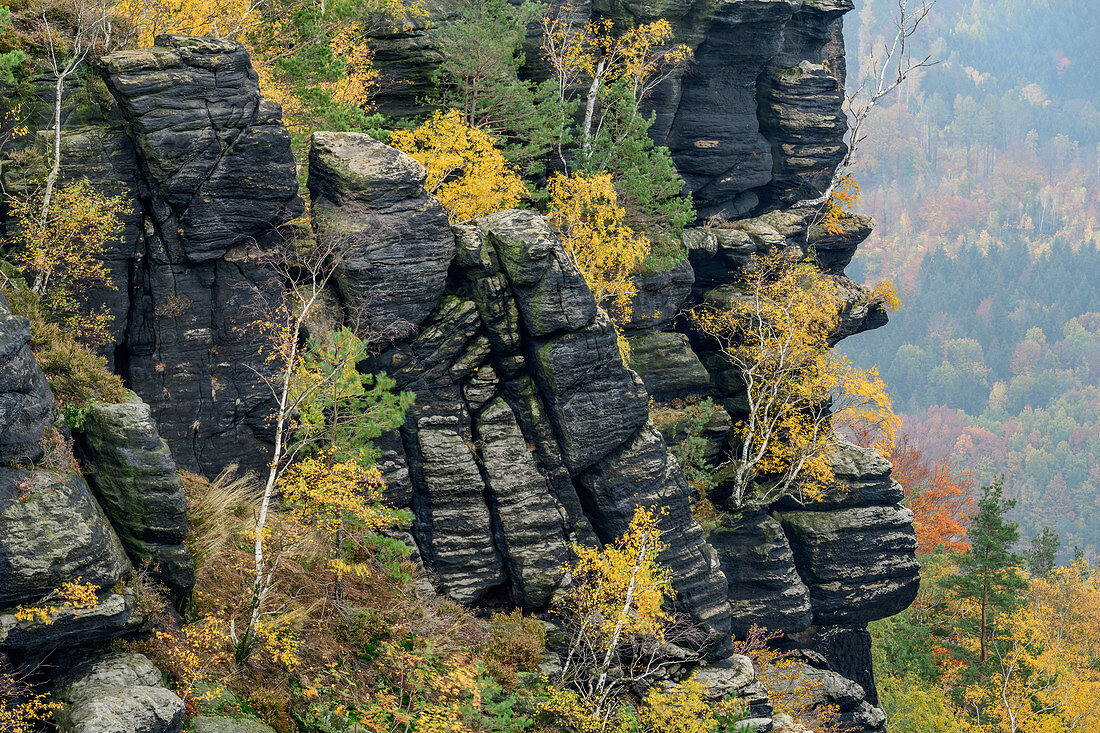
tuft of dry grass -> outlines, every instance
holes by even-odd
[[[237,463],[227,467],[212,481],[196,474],[180,470],[180,474],[188,501],[189,547],[197,569],[201,569],[213,559],[224,555],[237,537],[251,526],[261,492],[254,473],[240,473]]]

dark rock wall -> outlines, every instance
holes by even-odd
[[[776,506],[736,519],[706,538],[690,514],[690,489],[662,437],[648,421],[648,400],[714,395],[726,433],[743,406],[743,384],[676,317],[685,305],[736,298],[736,275],[756,251],[814,245],[819,265],[843,290],[846,311],[834,340],[885,324],[885,312],[843,270],[874,222],[852,216],[838,235],[826,232],[805,213],[779,207],[820,189],[842,152],[843,120],[837,110],[843,73],[840,16],[851,7],[841,0],[731,0],[688,6],[612,5],[598,10],[621,19],[671,16],[681,36],[697,48],[696,64],[654,96],[658,135],[668,142],[702,212],[734,220],[684,233],[689,258],[669,273],[639,279],[634,314],[624,329],[637,373],[623,366],[613,327],[543,219],[528,211],[501,212],[452,229],[435,199],[422,191],[423,172],[414,161],[363,135],[317,133],[311,155],[309,184],[317,236],[349,237],[352,250],[333,302],[364,307],[373,326],[402,336],[372,362],[418,396],[404,428],[380,441],[390,500],[414,511],[410,535],[439,590],[465,603],[509,602],[542,609],[560,584],[570,542],[604,542],[623,532],[636,504],[663,505],[667,563],[674,568],[679,602],[720,652],[730,630],[743,634],[753,622],[806,635],[824,667],[874,689],[856,646],[820,640],[856,637],[865,623],[905,608],[918,583],[910,520],[883,461],[859,452],[838,456],[836,495],[813,507]],[[153,420],[180,465],[212,475],[231,462],[258,468],[266,463],[269,405],[254,371],[263,366],[255,344],[243,334],[252,295],[272,278],[257,256],[302,209],[287,135],[276,107],[263,100],[245,54],[233,43],[168,36],[151,49],[107,57],[103,74],[115,101],[99,123],[65,134],[66,176],[87,177],[128,204],[124,241],[106,257],[118,289],[101,293],[116,319],[112,365],[151,407]],[[45,425],[54,409],[26,370],[13,367],[0,376],[0,420],[11,426]],[[429,83],[430,38],[416,30],[384,38],[378,58]],[[174,536],[149,538],[114,517],[136,559],[173,551]],[[36,442],[5,435],[0,448],[16,457],[35,453]],[[0,341],[0,362],[23,363],[17,336]]]
[[[181,467],[212,474],[233,461],[251,468],[264,466],[269,405],[253,369],[257,348],[247,328],[253,316],[247,306],[273,277],[255,256],[255,247],[269,241],[275,227],[297,217],[305,210],[298,193],[289,135],[281,122],[281,109],[262,98],[247,54],[237,43],[163,35],[153,48],[114,54],[103,59],[102,74],[115,102],[99,124],[71,130],[63,138],[64,175],[70,179],[86,177],[108,194],[120,196],[126,208],[124,238],[105,258],[115,286],[92,294],[112,312],[116,346],[106,353],[116,372],[151,405],[155,422]]]
[[[340,292],[388,305],[387,316],[420,325],[418,332],[375,358],[371,368],[383,368],[418,399],[387,459],[391,497],[415,512],[412,534],[437,586],[456,600],[471,603],[507,600],[527,608],[543,608],[562,581],[570,542],[609,541],[624,532],[636,505],[663,506],[667,562],[677,569],[678,604],[695,618],[715,645],[726,644],[730,618],[716,559],[690,514],[687,485],[658,432],[648,425],[648,397],[638,377],[623,366],[610,319],[596,304],[577,269],[543,219],[530,211],[501,211],[442,235],[435,223],[447,220],[437,201],[421,190],[422,168],[404,154],[356,133],[315,133],[311,157],[310,182],[315,208],[328,214],[316,223],[319,238],[350,232],[353,267],[341,273]],[[366,281],[359,272],[375,273],[382,268],[386,276]],[[392,227],[371,226],[374,221],[389,221]],[[417,233],[391,238],[389,231]],[[391,171],[403,177],[396,185]]]
[[[611,17],[621,28],[665,18],[673,25],[677,40],[694,48],[695,58],[687,69],[664,82],[646,102],[655,119],[651,133],[657,142],[669,146],[675,163],[693,195],[701,218],[719,216],[731,220],[817,196],[844,153],[845,118],[840,110],[845,69],[841,16],[853,8],[851,0],[678,0],[670,3],[647,0],[604,0],[594,3],[577,3],[577,23],[589,17]],[[429,26],[441,27],[457,16],[462,4],[454,0],[443,0],[429,5],[429,17],[400,32],[384,32],[373,40],[378,65],[396,84],[378,98],[383,112],[399,117],[425,112],[424,100],[430,98],[438,56]],[[533,25],[526,46],[527,74],[538,79],[547,74],[540,56],[537,30]]]

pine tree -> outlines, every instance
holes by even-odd
[[[557,84],[549,79],[539,83],[528,79],[521,79],[520,72],[526,61],[523,48],[528,26],[538,18],[542,6],[534,2],[511,3],[506,0],[467,0],[458,19],[438,31],[437,38],[441,60],[436,80],[440,86],[440,106],[458,110],[467,126],[486,129],[500,140],[504,156],[531,176],[540,176],[545,170],[545,155],[563,132],[559,129],[569,114],[556,109]]]
[[[998,620],[1020,607],[1027,584],[1019,570],[1023,558],[1010,550],[1019,537],[1018,523],[1006,520],[1005,514],[1015,506],[1015,501],[1003,498],[1003,478],[998,478],[991,484],[984,487],[969,529],[970,549],[958,558],[959,571],[940,582],[965,605],[974,609],[973,614],[964,614],[957,623],[957,630],[962,638],[951,650],[964,663],[966,676],[983,680],[989,677],[990,648],[996,637]],[[972,645],[968,641],[977,641],[977,655]]]
[[[1047,525],[1031,540],[1031,548],[1025,553],[1030,574],[1034,577],[1048,577],[1055,566],[1056,555],[1060,547],[1060,536]]]

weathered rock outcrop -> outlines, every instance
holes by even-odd
[[[423,188],[426,171],[410,158],[395,159],[376,150],[383,145],[367,136],[351,136],[334,133],[316,133],[310,152],[310,190],[313,216],[325,219],[324,230],[330,237],[347,238],[349,246],[338,282],[345,300],[367,309],[374,326],[391,332],[402,322],[418,326],[435,306],[441,294],[456,249],[446,214]]]
[[[91,464],[90,483],[135,565],[149,564],[155,577],[163,582],[175,596],[186,594],[194,586],[194,564],[184,542],[187,535],[186,497],[172,457],[150,417],[150,407],[132,394],[126,402],[117,404],[94,404],[89,407],[82,430],[82,447]]]
[[[425,563],[442,591],[468,603],[504,595],[525,608],[543,608],[561,581],[570,541],[610,540],[623,532],[637,504],[665,506],[666,562],[676,568],[677,599],[718,644],[728,630],[728,610],[718,562],[690,516],[687,485],[656,430],[648,425],[648,398],[639,378],[623,366],[610,320],[598,307],[576,268],[542,218],[528,211],[503,211],[477,220],[432,250],[448,256],[420,263],[423,270],[394,268],[388,277],[371,283],[368,296],[390,304],[392,317],[423,324],[417,335],[377,356],[374,365],[391,373],[401,388],[415,390],[418,399],[389,458],[392,474],[403,476],[399,466],[406,465],[410,490],[394,490],[415,512],[413,533]],[[414,181],[423,180],[417,164],[405,155],[361,135],[328,133],[315,136],[310,188],[331,215],[318,221],[318,236],[330,236],[337,227],[358,231],[376,216],[445,219],[437,203],[416,186],[394,187],[384,174],[349,178],[345,171],[413,171]],[[402,301],[409,284],[439,281],[430,314],[423,316],[422,296]],[[392,259],[390,250],[382,246],[361,249],[355,257],[368,272]],[[358,208],[354,201],[370,201],[383,210]]]
[[[919,586],[919,564],[915,558],[916,540],[912,525],[912,511],[900,506],[901,487],[890,478],[890,464],[872,451],[849,446],[841,450],[836,462],[837,488],[834,494],[798,510],[777,512],[777,516],[790,540],[799,574],[809,587],[816,625],[861,624],[893,615],[908,607],[915,597]]]
[[[786,633],[803,631],[811,625],[813,615],[809,591],[796,569],[794,557],[782,526],[765,512],[754,512],[732,520],[710,533],[708,540],[717,552],[728,583],[728,598],[732,609],[733,631],[737,636],[745,637],[753,624]]]
[[[544,608],[561,583],[570,542],[597,543],[622,533],[636,504],[666,506],[662,521],[680,604],[710,636],[713,651],[754,622],[795,632],[835,683],[834,695],[858,730],[877,730],[876,714],[840,675],[860,682],[874,701],[873,678],[861,672],[863,624],[907,606],[918,585],[911,526],[884,461],[847,449],[837,459],[838,489],[810,507],[781,505],[728,522],[707,538],[690,514],[690,488],[648,416],[649,395],[665,400],[711,396],[725,409],[708,459],[717,461],[723,437],[744,406],[744,384],[677,316],[685,305],[737,298],[737,275],[755,252],[813,247],[820,267],[839,284],[845,306],[834,340],[883,324],[883,305],[843,273],[873,222],[849,216],[839,233],[826,232],[807,213],[781,208],[820,190],[844,150],[840,92],[844,71],[840,16],[852,8],[846,0],[725,0],[678,7],[629,2],[606,9],[620,22],[671,16],[679,37],[697,50],[695,66],[654,93],[655,138],[668,144],[703,216],[720,218],[683,234],[689,257],[667,273],[640,277],[632,315],[625,326],[638,374],[623,365],[613,328],[550,228],[533,212],[505,211],[455,227],[422,185],[425,173],[413,160],[361,134],[315,134],[308,177],[317,238],[335,237],[351,245],[333,302],[367,312],[372,326],[397,338],[365,368],[386,371],[418,398],[403,428],[379,441],[390,500],[414,513],[409,533],[438,590],[466,603],[509,601],[529,609]],[[159,433],[182,466],[212,475],[232,461],[256,468],[267,461],[270,405],[253,371],[263,365],[249,332],[249,302],[274,286],[262,255],[301,209],[288,137],[276,106],[264,101],[243,48],[227,41],[166,36],[153,49],[112,54],[102,72],[114,101],[101,122],[65,134],[66,176],[86,177],[127,204],[123,242],[105,258],[117,289],[99,294],[116,319],[112,366],[151,408],[149,421],[138,407],[113,406],[91,416],[87,451],[101,467],[94,483],[122,543],[79,476],[59,478],[58,507],[17,499],[45,475],[0,468],[0,491],[13,498],[0,515],[5,588],[26,588],[0,605],[37,600],[74,572],[108,587],[130,569],[126,555],[158,564],[175,591],[190,584],[183,558],[179,495]],[[0,452],[3,462],[37,460],[41,433],[53,420],[53,402],[26,349],[26,328],[0,308]],[[415,84],[384,101],[406,111],[431,78],[431,38],[417,29],[382,40],[376,58],[395,79],[405,71]],[[27,525],[43,522],[70,534],[49,562],[27,561]],[[137,624],[125,595],[102,596],[98,639],[123,633]],[[1,646],[31,655],[44,635],[0,614]],[[453,16],[457,5],[447,0],[431,10],[436,22]],[[740,675],[733,662],[708,668],[719,678]],[[54,643],[82,627],[60,625]]]
[[[26,319],[11,314],[6,301],[0,296],[0,405],[4,405],[4,458],[0,471],[0,608],[35,602],[52,592],[60,583],[81,578],[102,588],[110,587],[132,569],[123,549],[83,478],[69,467],[31,468],[31,462],[43,457],[42,440],[51,426],[57,408],[46,380],[29,348],[30,333]]]
[[[122,543],[83,477],[64,458],[60,431],[50,437],[55,446],[46,457],[41,448],[45,434],[55,430],[46,418],[55,414],[55,401],[42,373],[26,345],[29,338],[26,320],[12,315],[0,297],[0,344],[6,345],[6,361],[0,360],[0,404],[8,405],[8,463],[0,468],[0,651],[18,665],[31,667],[63,648],[70,662],[118,637],[138,631],[144,623],[130,591],[115,592],[114,586],[134,571]],[[53,601],[54,592],[67,581],[95,585],[98,597],[93,605],[77,608]],[[48,620],[14,613],[21,606],[40,605]],[[130,512],[144,513],[144,507],[124,506],[112,515],[126,522]],[[174,477],[174,465],[165,457],[164,469]],[[99,433],[104,440],[111,440],[109,428]],[[30,461],[45,461],[48,457],[51,465],[32,465]],[[187,530],[183,515],[177,518]]]
[[[657,142],[670,147],[676,167],[685,179],[702,218],[717,215],[730,220],[818,195],[845,151],[846,120],[840,109],[845,71],[842,16],[854,7],[849,0],[695,0],[685,3],[629,2],[605,4],[577,3],[577,23],[594,14],[609,17],[623,28],[664,18],[672,24],[677,40],[689,45],[696,53],[690,69],[664,82],[646,102],[656,117],[651,133]],[[399,33],[382,32],[373,41],[379,66],[396,85],[379,96],[384,112],[400,117],[424,111],[423,101],[432,95],[438,54],[433,31],[456,19],[463,5],[455,0],[431,4],[426,18],[416,19]],[[528,75],[541,79],[547,74],[534,31],[525,46]]]
[[[153,420],[183,467],[213,473],[234,460],[253,467],[264,464],[269,408],[266,395],[250,366],[258,349],[248,327],[253,318],[247,306],[269,285],[272,275],[255,255],[254,245],[271,240],[274,228],[303,212],[289,140],[278,106],[263,100],[246,51],[239,44],[218,39],[160,36],[154,48],[111,54],[103,59],[102,74],[114,101],[98,124],[66,131],[63,141],[66,178],[88,177],[103,193],[120,196],[126,209],[122,242],[105,257],[115,288],[97,290],[91,297],[105,304],[113,317],[115,347],[106,354],[116,372],[151,406]]]
[[[62,733],[179,733],[183,725],[184,703],[180,697],[163,686],[161,671],[141,654],[113,653],[86,662],[70,672],[62,683],[55,698],[64,705],[56,715],[56,720]]]
[[[0,468],[0,498],[3,508],[0,512],[0,607],[31,603],[47,595],[63,582],[81,579],[102,588],[110,587],[132,569],[121,544],[82,477],[75,472],[57,473],[48,469],[29,470]]]
[[[0,465],[5,466],[36,461],[42,456],[41,440],[44,430],[53,423],[56,407],[52,393],[28,346],[31,336],[27,320],[11,314],[5,297],[0,293]]]

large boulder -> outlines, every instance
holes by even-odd
[[[916,542],[910,509],[894,505],[846,508],[830,511],[789,511],[776,513],[790,541],[799,575],[809,588],[814,614],[814,623],[819,625],[860,624],[894,615],[908,607],[915,598],[919,587],[919,565],[915,556]]]
[[[780,524],[764,512],[744,512],[740,517],[731,517],[708,536],[708,541],[715,550],[728,583],[728,597],[731,608],[732,631],[736,637],[746,637],[753,625],[787,633],[803,631],[810,626],[813,616],[808,589],[798,574],[791,548]]]
[[[125,402],[116,404],[96,403],[90,406],[83,425],[83,444],[95,470],[90,475],[90,483],[135,564],[149,564],[155,577],[163,581],[174,595],[184,595],[194,586],[194,564],[184,542],[187,536],[187,504],[181,481],[167,445],[161,438],[151,418],[149,406],[132,393]]]
[[[34,602],[48,595],[63,582],[80,580],[104,588],[110,587],[133,569],[119,540],[82,477],[74,471],[59,473],[45,469],[28,470],[0,468],[0,608]]]
[[[184,702],[180,697],[164,687],[160,670],[144,655],[132,653],[111,653],[84,663],[68,674],[55,697],[64,704],[55,717],[61,733],[180,733],[183,724]]]
[[[596,302],[555,233],[537,213],[513,210],[495,213],[454,228],[455,235],[416,274],[424,287],[443,271],[447,276],[415,298],[390,300],[394,317],[422,324],[416,337],[399,341],[369,361],[370,370],[384,370],[418,396],[397,441],[385,442],[385,471],[400,483],[393,495],[416,514],[411,533],[439,590],[467,604],[506,597],[527,608],[544,607],[562,580],[569,541],[609,540],[623,533],[637,504],[667,507],[662,519],[670,548],[665,560],[675,571],[678,604],[702,625],[715,648],[728,644],[728,609],[723,576],[698,524],[691,519],[687,483],[658,433],[648,423],[648,396],[639,378],[623,365],[613,324]],[[405,228],[434,203],[416,197],[421,174],[401,153],[366,138],[316,135],[312,155],[318,180],[311,184],[315,210],[324,209],[331,221],[346,221],[361,211],[363,202],[346,191],[368,191]],[[389,249],[361,249],[363,271],[385,267]],[[364,297],[343,286],[349,307],[356,308]]]

